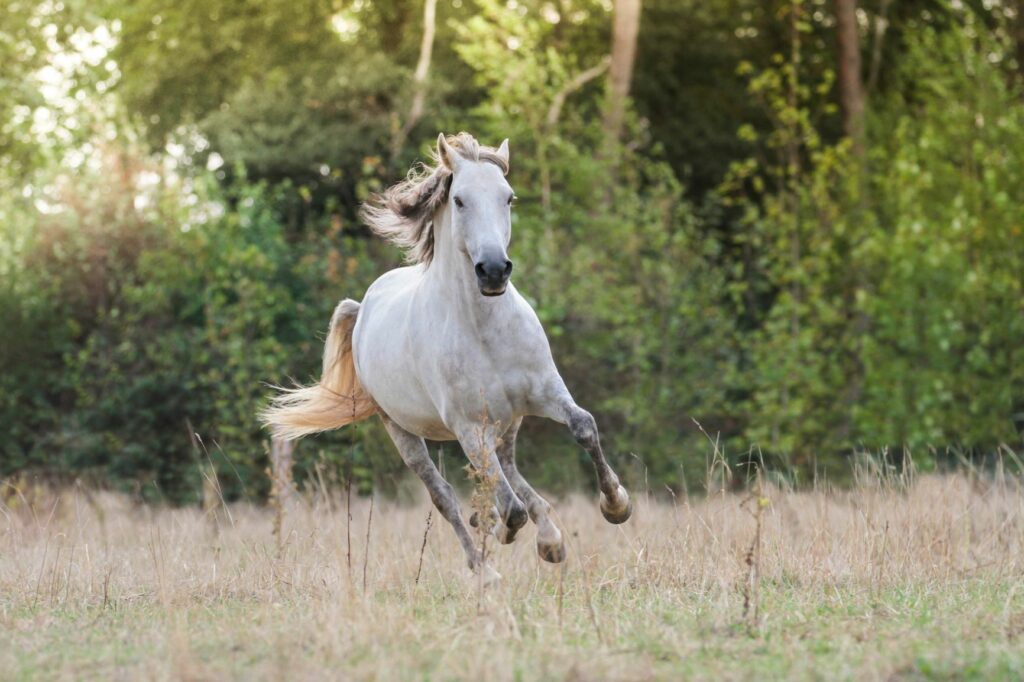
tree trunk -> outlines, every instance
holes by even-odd
[[[835,0],[836,31],[839,95],[844,133],[851,139],[854,158],[862,163],[865,153],[865,92],[862,80],[862,68],[856,0]],[[856,235],[847,247],[848,287],[845,298],[853,322],[849,330],[851,345],[847,381],[843,397],[843,418],[836,434],[841,441],[849,441],[855,430],[855,408],[862,399],[865,378],[864,341],[870,334],[871,321],[858,299],[860,294],[868,295],[871,285],[866,263],[855,261],[852,255],[864,237]],[[856,169],[861,183],[856,205],[851,208],[851,219],[855,225],[864,223],[863,213],[870,209],[866,168]],[[883,33],[876,34],[875,48],[877,53],[872,56],[872,72],[880,67],[884,23],[875,27]],[[889,1],[883,0],[879,17],[879,22],[884,22]],[[878,76],[873,73],[872,82]]]
[[[609,140],[617,140],[621,133],[626,107],[626,100],[630,93],[640,20],[641,0],[614,0],[612,49],[608,98],[604,121],[605,132]]]
[[[409,134],[424,113],[428,79],[436,26],[436,10],[437,0],[424,0],[424,25],[419,56],[413,79],[414,85],[414,94],[410,110],[407,119],[392,141],[392,159],[397,158]]]
[[[273,526],[273,534],[277,542],[279,552],[283,550],[284,544],[284,520],[294,500],[295,491],[292,473],[295,441],[284,441],[274,437],[271,442],[269,475],[271,479],[271,489],[270,502],[275,511]]]
[[[1017,0],[1016,5],[1015,32],[1016,54],[1018,73],[1023,81],[1024,79],[1024,0]]]
[[[863,156],[864,144],[864,94],[862,82],[860,44],[856,13],[856,0],[835,0],[835,9],[837,29],[838,75],[839,96],[842,113],[844,133],[852,140],[854,153],[858,158]]]

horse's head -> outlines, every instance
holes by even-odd
[[[507,253],[511,235],[511,205],[515,194],[504,176],[508,165],[508,140],[503,141],[497,150],[481,150],[477,160],[468,158],[448,142],[443,134],[438,137],[438,157],[441,163],[451,171],[452,177],[447,201],[450,214],[451,236],[456,250],[464,254],[475,272],[480,292],[486,296],[498,296],[504,293],[513,267]]]

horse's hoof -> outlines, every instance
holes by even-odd
[[[511,511],[508,518],[503,522],[498,524],[496,531],[496,536],[502,544],[509,544],[514,541],[519,530],[525,526],[529,518],[526,508],[520,505]]]
[[[509,527],[502,523],[497,525],[495,534],[500,543],[505,545],[510,544],[515,540],[518,530],[518,529]]]
[[[609,523],[616,524],[622,524],[630,518],[633,510],[632,502],[629,497],[625,489],[620,485],[617,491],[617,499],[615,504],[611,503],[606,496],[602,493],[599,506],[602,514]]]
[[[564,561],[566,557],[564,543],[560,540],[556,543],[544,543],[538,542],[537,549],[540,558],[547,562],[556,564]]]
[[[529,519],[529,516],[525,506],[520,504],[511,510],[508,517],[505,521],[505,525],[506,525],[515,532],[524,527]]]
[[[540,557],[545,561],[552,563],[560,563],[565,560],[566,556],[565,548],[561,532],[545,517],[539,523],[539,530],[537,540],[537,550]]]

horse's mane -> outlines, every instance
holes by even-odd
[[[435,149],[431,155],[431,163],[412,168],[407,177],[384,191],[371,197],[362,207],[361,216],[366,225],[377,235],[392,242],[406,251],[406,260],[411,263],[430,264],[434,251],[434,215],[447,200],[453,172],[441,161],[439,152]],[[508,162],[492,148],[480,145],[472,135],[462,132],[446,138],[448,145],[462,157],[472,161],[487,161],[495,164],[507,175]]]

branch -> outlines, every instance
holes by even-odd
[[[392,158],[396,158],[413,128],[423,115],[427,91],[427,83],[431,61],[436,22],[436,10],[437,0],[425,0],[424,7],[424,30],[421,42],[419,57],[413,79],[414,85],[414,94],[410,111],[405,123],[396,135],[392,143]]]
[[[549,130],[553,129],[557,123],[562,109],[568,96],[581,88],[589,82],[602,75],[608,68],[610,64],[610,56],[605,56],[598,64],[578,74],[563,87],[555,96],[547,113],[546,124]]]

